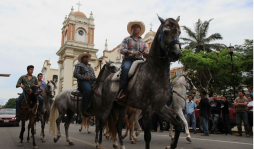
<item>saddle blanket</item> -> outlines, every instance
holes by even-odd
[[[145,61],[141,60],[136,60],[138,61],[134,61],[128,73],[128,78],[132,78],[131,79],[128,84],[128,87],[127,88],[129,92],[133,87],[136,81],[137,76],[138,72],[138,71],[143,62]],[[119,71],[114,74],[113,75],[111,79],[111,83],[110,90],[111,93],[117,93],[119,89],[119,85],[120,77],[121,70]]]
[[[80,90],[75,89],[75,90],[71,92],[70,97],[71,100],[78,100],[82,101],[82,92],[78,91]]]

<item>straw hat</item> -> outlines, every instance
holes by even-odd
[[[141,30],[139,35],[140,37],[143,33],[144,35],[145,30],[145,26],[143,22],[142,21],[138,21],[137,20],[129,22],[127,26],[127,30],[130,35],[132,35],[131,27],[135,24],[139,25],[141,28]]]
[[[89,57],[87,58],[91,58],[91,54],[90,54],[86,52],[84,52],[84,53],[79,55],[78,57],[78,61],[81,62],[82,57],[87,56]]]

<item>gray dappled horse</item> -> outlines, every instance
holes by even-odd
[[[54,97],[55,96],[55,92],[56,86],[55,82],[51,80],[52,81],[47,81],[47,83],[43,91],[42,98],[43,96],[43,105],[42,110],[40,115],[41,119],[41,134],[40,134],[42,142],[45,142],[45,135],[44,130],[45,126],[45,122],[49,119],[51,106],[50,99]]]
[[[73,140],[72,142],[69,138],[68,129],[74,114],[75,112],[76,114],[77,110],[81,113],[82,113],[82,104],[80,103],[78,109],[77,106],[77,102],[76,100],[72,100],[70,97],[71,92],[75,91],[75,89],[67,89],[59,93],[54,102],[51,108],[50,121],[50,126],[49,131],[53,134],[51,135],[55,136],[55,125],[57,125],[57,135],[58,136],[54,137],[54,142],[57,142],[61,136],[60,131],[60,124],[65,114],[67,114],[67,119],[64,126],[65,126],[66,141],[69,142],[69,145],[74,145]],[[101,114],[102,113],[98,113],[99,109],[102,107],[101,103],[101,99],[98,94],[101,94],[101,91],[103,83],[107,76],[118,71],[119,67],[115,64],[112,62],[106,62],[99,74],[94,88],[93,88],[97,93],[93,91],[91,92],[91,96],[97,96],[96,100],[90,98],[90,102],[92,103],[92,108],[91,114],[97,116],[97,114]]]
[[[176,115],[178,115],[183,122],[184,123],[187,137],[186,136],[187,141],[191,142],[191,137],[189,131],[188,124],[184,116],[182,111],[185,107],[186,103],[186,94],[187,90],[194,92],[198,89],[193,85],[193,84],[190,78],[186,75],[182,75],[177,77],[176,77],[172,83],[173,91],[173,97],[172,102],[170,106],[173,110]],[[171,138],[172,139],[174,138],[172,134],[173,130],[173,126],[170,122],[170,128],[169,135]]]
[[[104,85],[102,91],[102,103],[103,107],[99,110],[103,111],[103,116],[97,117],[96,122],[101,122],[100,129],[101,132],[105,122],[108,118],[109,127],[112,132],[111,135],[114,140],[115,135],[118,134],[119,140],[121,147],[119,148],[124,149],[122,138],[122,127],[124,122],[126,110],[128,106],[142,110],[143,123],[144,127],[144,137],[146,144],[146,149],[150,148],[151,135],[150,128],[150,122],[149,118],[153,110],[158,114],[165,120],[172,123],[175,128],[175,134],[174,139],[171,144],[171,148],[176,149],[181,129],[181,124],[174,116],[168,108],[166,104],[170,98],[171,94],[171,90],[169,80],[169,66],[170,62],[178,60],[182,54],[179,42],[180,28],[178,23],[180,19],[180,16],[175,20],[171,18],[165,20],[159,17],[161,24],[156,34],[150,50],[149,55],[146,61],[141,65],[139,70],[137,73],[137,78],[133,87],[131,91],[127,91],[126,102],[119,101],[115,102],[116,93],[111,93],[110,88],[112,82],[110,76],[105,80]],[[102,137],[100,132],[99,148],[102,148]],[[116,124],[112,124],[116,119],[118,117]],[[110,119],[112,119],[111,124],[110,123]]]

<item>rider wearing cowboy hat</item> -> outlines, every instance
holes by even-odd
[[[143,22],[139,21],[132,21],[134,22],[129,22],[127,26],[127,30],[130,35],[123,40],[121,44],[120,51],[123,56],[123,60],[122,65],[121,67],[122,71],[120,75],[120,85],[118,93],[116,99],[122,99],[126,96],[124,94],[126,86],[127,86],[128,82],[128,73],[131,66],[134,61],[142,59],[142,55],[145,56],[149,55],[148,54],[148,48],[146,44],[141,38],[140,36],[145,32],[145,26]]]
[[[79,54],[78,61],[81,63],[76,64],[75,67],[73,76],[76,78],[77,78],[78,83],[78,87],[81,92],[83,93],[82,100],[82,107],[83,115],[88,116],[90,116],[90,114],[86,112],[86,109],[88,105],[89,101],[90,94],[92,89],[91,90],[91,85],[93,82],[93,80],[97,80],[96,79],[93,68],[92,68],[90,64],[88,64],[89,60],[91,57],[92,56],[88,53],[84,53],[80,55]]]

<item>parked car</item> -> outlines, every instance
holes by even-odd
[[[16,122],[16,117],[15,119],[16,115],[16,109],[8,108],[4,108],[0,109],[0,126],[9,126],[7,125],[15,126],[19,126],[19,122]]]

